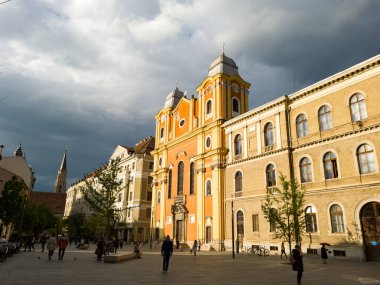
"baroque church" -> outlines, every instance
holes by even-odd
[[[152,225],[157,240],[169,235],[176,241],[191,244],[194,239],[201,241],[203,249],[224,250],[233,247],[232,236],[236,239],[240,252],[258,244],[267,247],[272,254],[279,254],[282,240],[276,237],[275,230],[266,220],[260,207],[269,188],[280,187],[280,174],[290,179],[296,179],[305,191],[304,217],[305,226],[302,242],[303,251],[312,254],[319,254],[320,243],[331,243],[332,257],[345,259],[380,260],[380,189],[379,154],[380,106],[376,103],[380,98],[380,55],[376,56],[293,93],[278,98],[252,110],[248,110],[248,99],[250,84],[240,76],[235,62],[223,53],[211,63],[207,75],[196,90],[199,96],[187,98],[183,92],[177,88],[167,96],[162,108],[156,115],[156,137],[155,148],[152,154],[154,158],[152,210]]]

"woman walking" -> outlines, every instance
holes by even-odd
[[[51,258],[57,245],[57,241],[55,237],[54,236],[50,236],[47,243],[48,255],[49,260],[51,260]]]
[[[194,242],[192,246],[192,252],[194,253],[194,257],[196,257],[197,247],[198,247],[197,242],[197,240],[194,240]]]

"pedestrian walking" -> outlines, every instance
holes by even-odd
[[[327,264],[328,254],[327,255],[328,251],[328,250],[325,246],[325,244],[322,244],[321,253],[321,257],[323,260],[323,264]]]
[[[64,257],[65,250],[68,244],[68,240],[66,236],[64,235],[62,235],[59,239],[58,243],[59,251],[59,256],[58,260],[63,260],[63,255]]]
[[[286,259],[287,257],[287,255],[286,255],[284,242],[282,242],[281,245],[281,260],[282,258],[283,253],[284,254]]]
[[[41,248],[41,252],[45,252],[44,251],[46,240],[46,236],[44,233],[40,238]]]
[[[192,247],[192,251],[194,255],[194,257],[196,257],[197,247],[198,247],[197,240],[194,240]]]
[[[198,250],[200,253],[201,247],[201,241],[199,239],[198,244]]]
[[[165,274],[166,274],[168,269],[170,257],[172,256],[173,250],[173,243],[170,239],[170,237],[168,234],[163,242],[161,250],[161,254],[163,257],[163,269],[162,273]]]
[[[116,235],[113,239],[113,250],[114,254],[116,254],[119,246],[119,240],[117,236]]]
[[[51,259],[51,258],[57,245],[57,242],[55,237],[54,236],[50,236],[48,239],[47,243],[48,257],[50,261]]]
[[[303,273],[303,260],[302,262],[303,255],[299,245],[297,244],[293,250],[292,252],[292,256],[294,260],[293,265],[292,263],[293,269],[293,271],[297,271],[297,285],[301,285],[301,281]]]
[[[136,241],[134,244],[134,253],[135,253],[137,258],[141,258],[142,252],[141,253],[141,248]]]
[[[97,242],[97,247],[95,253],[97,256],[97,261],[101,261],[102,257],[102,256],[104,252],[105,243],[102,237],[100,237]]]

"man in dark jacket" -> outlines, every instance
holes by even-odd
[[[301,281],[304,269],[303,268],[303,264],[302,257],[303,259],[303,254],[299,245],[298,244],[294,247],[296,248],[292,250],[292,256],[294,260],[293,267],[293,271],[297,271],[297,285],[301,285]]]
[[[173,251],[173,243],[170,239],[170,237],[168,234],[163,242],[161,250],[161,254],[163,257],[163,269],[162,273],[164,274],[167,273],[168,268],[169,264],[170,256],[172,255]]]

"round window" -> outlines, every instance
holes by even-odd
[[[180,127],[183,127],[185,124],[185,119],[182,119],[179,124]]]
[[[209,148],[210,148],[211,144],[211,137],[207,137],[206,140],[206,147]]]

